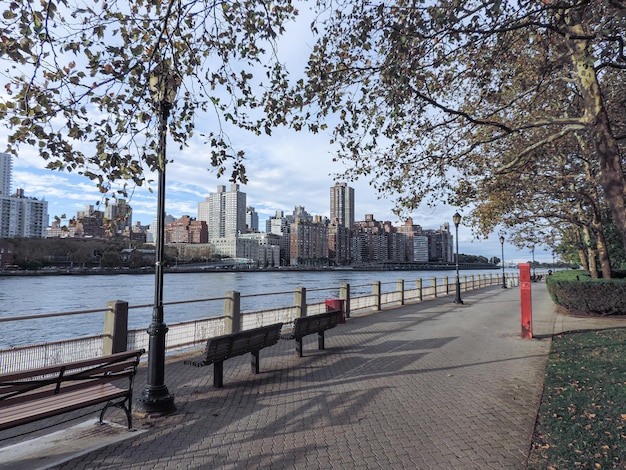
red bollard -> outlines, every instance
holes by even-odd
[[[521,313],[521,337],[528,339],[532,339],[532,312],[531,289],[530,263],[522,263],[517,265],[520,271],[520,291]]]
[[[341,312],[338,323],[345,323],[346,321],[344,303],[344,299],[326,299],[325,301],[326,311],[340,310]]]

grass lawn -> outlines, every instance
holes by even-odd
[[[626,329],[612,329],[602,331],[582,332],[559,335],[554,338],[547,366],[544,391],[527,469],[600,469],[615,468],[626,469]]]

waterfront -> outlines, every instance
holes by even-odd
[[[434,277],[440,281],[447,276],[452,283],[456,271],[342,271],[285,271],[182,273],[165,275],[164,302],[170,302],[198,299],[221,298],[230,290],[242,293],[241,308],[243,312],[293,305],[293,292],[298,287],[307,287],[307,301],[311,303],[338,296],[340,284],[351,284],[351,296],[370,294],[373,281],[383,282],[383,291],[394,290],[396,282],[403,279],[407,286],[414,285],[417,279],[423,279],[424,286],[430,285],[430,280]],[[104,309],[108,301],[125,300],[132,306],[152,304],[154,291],[154,274],[121,274],[111,275],[0,277],[0,317],[11,317],[81,310]],[[104,314],[98,313],[2,323],[1,349],[23,345],[68,339],[102,333]],[[190,320],[223,315],[223,300],[166,306],[164,319],[168,324]],[[141,328],[149,326],[152,310],[148,307],[131,310],[129,314],[129,329]],[[461,276],[500,274],[499,270],[463,270]],[[263,295],[273,292],[285,292],[281,295]]]

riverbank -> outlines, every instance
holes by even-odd
[[[192,273],[215,272],[283,272],[287,271],[302,272],[342,272],[346,271],[367,272],[390,271],[448,271],[456,269],[456,265],[449,263],[420,263],[369,265],[332,267],[301,267],[295,266],[273,267],[260,267],[248,265],[214,265],[204,263],[200,264],[166,266],[165,273]],[[131,268],[127,267],[47,267],[37,270],[0,270],[0,276],[34,276],[57,275],[107,275],[130,274],[154,274],[154,267]],[[484,263],[464,263],[459,265],[459,270],[496,270],[501,268],[495,265]]]

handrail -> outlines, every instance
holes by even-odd
[[[45,314],[28,315],[13,317],[0,317],[0,323],[5,322],[38,319],[56,317],[73,315],[84,314],[99,313],[103,313],[107,311],[112,311],[111,307],[105,307],[99,309],[83,310],[64,312],[51,313]]]

